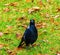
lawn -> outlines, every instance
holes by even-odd
[[[60,0],[0,0],[0,55],[60,55]],[[35,44],[34,47],[30,47],[29,49],[24,48],[19,50],[17,49],[16,49],[19,44],[21,40],[21,36],[22,37],[24,32],[26,29],[26,28],[29,24],[30,19],[35,19],[36,25],[38,32],[38,38],[36,42],[33,44]],[[33,7],[36,7],[32,10],[34,11],[31,11]],[[36,8],[38,7],[39,9]]]

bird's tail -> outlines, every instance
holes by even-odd
[[[20,46],[21,48],[24,43],[24,41],[23,38],[18,46],[19,49]]]

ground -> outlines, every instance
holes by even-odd
[[[60,55],[60,0],[33,0],[35,1],[29,0],[0,0],[0,55]],[[33,18],[34,20],[35,18],[36,25],[38,32],[38,38],[36,42],[33,44],[35,44],[32,48],[28,49],[24,48],[19,50],[16,49],[19,44],[21,40],[21,38],[26,28],[29,24],[29,20]],[[33,9],[33,12],[31,12],[32,9],[33,7],[37,7]],[[27,10],[31,9],[30,11]],[[39,7],[39,9],[36,8]]]

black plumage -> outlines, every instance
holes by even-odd
[[[20,43],[18,47],[22,46],[25,42],[26,46],[29,46],[30,43],[31,45],[37,40],[38,34],[37,30],[35,26],[35,20],[31,19],[33,20],[30,20],[30,24],[26,30],[25,31]]]

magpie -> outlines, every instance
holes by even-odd
[[[20,43],[18,46],[19,47],[20,47],[25,44],[27,45],[25,46],[29,46],[31,43],[31,45],[36,41],[38,37],[38,33],[37,29],[35,25],[35,21],[36,20],[32,19],[31,18],[30,23],[28,27],[25,31]]]

